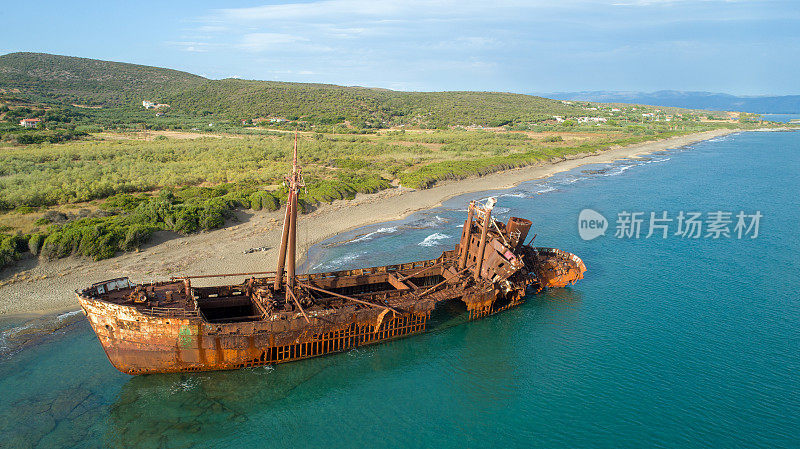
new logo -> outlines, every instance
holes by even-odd
[[[608,227],[608,222],[602,214],[591,209],[585,209],[580,212],[578,219],[578,229],[580,237],[584,240],[592,240],[602,235],[605,235],[606,230]]]

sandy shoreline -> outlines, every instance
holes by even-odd
[[[277,258],[282,212],[256,212],[239,213],[240,221],[218,230],[189,236],[178,237],[165,233],[155,236],[151,244],[137,252],[126,253],[111,259],[96,262],[74,257],[42,263],[35,259],[24,260],[14,270],[4,270],[0,275],[0,317],[26,314],[33,315],[64,312],[78,309],[73,290],[92,283],[117,277],[128,276],[135,282],[161,280],[173,276],[274,270]],[[483,177],[442,183],[428,190],[393,189],[324,205],[312,213],[301,217],[298,233],[298,256],[305,257],[305,248],[343,232],[376,223],[400,219],[418,211],[432,208],[455,196],[472,192],[509,188],[523,182],[546,177],[583,165],[612,162],[616,160],[679,147],[731,133],[739,130],[716,130],[667,139],[615,148],[600,153],[575,155],[567,159],[496,173]],[[244,254],[247,249],[267,246],[266,250]]]

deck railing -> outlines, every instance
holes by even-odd
[[[188,310],[181,308],[153,307],[150,308],[146,308],[140,309],[140,313],[147,315],[159,317],[168,317],[191,318],[195,318],[200,316],[197,310]]]

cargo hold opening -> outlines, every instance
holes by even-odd
[[[191,289],[198,308],[207,321],[215,323],[253,321],[260,319],[260,314],[258,309],[251,298],[241,292],[243,291],[224,288],[213,288],[215,287],[206,288],[200,287]]]

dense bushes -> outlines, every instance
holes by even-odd
[[[34,255],[38,255],[44,240],[47,237],[43,234],[35,233],[30,235],[28,239],[28,251]]]
[[[258,191],[253,193],[248,197],[249,203],[249,208],[255,210],[263,210],[272,211],[277,210],[280,206],[280,202],[278,198],[269,192],[263,191]]]
[[[218,139],[147,141],[98,141],[4,149],[0,154],[0,208],[26,214],[44,207],[97,200],[75,215],[51,210],[35,222],[35,234],[15,237],[3,236],[0,262],[7,266],[26,252],[51,258],[76,254],[95,259],[111,258],[115,253],[139,248],[158,229],[188,234],[221,227],[237,208],[273,211],[286,201],[286,189],[279,184],[288,168],[286,149],[291,147],[291,135]],[[444,179],[460,179],[533,164],[539,161],[695,131],[691,129],[675,131],[652,123],[636,126],[637,134],[625,133],[621,128],[606,132],[596,127],[594,136],[583,128],[569,132],[557,126],[541,126],[541,130],[560,133],[561,142],[531,133],[453,130],[429,132],[391,132],[375,135],[316,135],[302,142],[301,160],[307,185],[300,193],[299,204],[307,212],[320,203],[352,198],[359,193],[372,193],[391,187],[390,179],[397,179],[406,187],[427,188]]]
[[[19,130],[10,132],[0,133],[0,139],[5,140],[9,140],[21,145],[25,145],[47,143],[59,143],[80,138],[88,135],[84,131],[61,130]]]
[[[49,230],[49,234],[41,243],[41,255],[48,258],[56,258],[77,254],[98,260],[113,257],[117,251],[128,251],[137,248],[148,240],[154,231],[161,230],[168,230],[184,234],[188,234],[221,227],[230,212],[223,200],[219,198],[203,200],[199,199],[184,203],[174,197],[164,195],[139,203],[130,213],[106,217],[82,218],[60,226],[54,224]],[[42,237],[38,235],[32,236],[29,242]],[[125,202],[125,208],[130,204]]]
[[[4,267],[13,263],[21,257],[23,253],[27,251],[28,242],[26,238],[20,235],[10,235],[0,234],[0,268]]]
[[[194,140],[138,141],[84,141],[65,144],[4,149],[0,154],[0,208],[13,209],[20,206],[43,207],[96,200],[121,194],[154,191],[164,188],[180,189],[194,185],[183,195],[176,193],[184,199],[200,196],[206,198],[226,195],[201,185],[238,185],[237,189],[230,189],[231,197],[241,204],[237,207],[251,207],[249,197],[263,186],[278,186],[288,170],[287,152],[291,145],[291,135],[279,137],[245,136],[238,139],[203,138]],[[353,186],[357,192],[375,191],[388,185],[380,176],[406,178],[403,183],[419,169],[432,163],[460,165],[462,160],[482,161],[489,158],[557,148],[578,151],[568,140],[547,144],[538,137],[520,133],[452,130],[427,133],[411,132],[370,136],[342,135],[302,138],[300,157],[309,186],[310,201],[328,201],[332,198],[348,197],[347,189],[334,187],[335,192],[312,192],[312,181],[342,181]],[[620,130],[606,134],[596,126],[594,136],[580,139],[592,143],[623,144],[631,135]],[[651,138],[658,138],[669,132],[648,124]],[[132,197],[125,197],[127,201],[140,201]],[[244,195],[244,186],[251,189]]]
[[[76,217],[57,212],[49,212],[37,223],[41,225],[49,224],[47,230],[26,236],[4,236],[0,242],[0,260],[3,266],[13,263],[25,252],[51,259],[64,257],[75,254],[98,260],[113,257],[117,252],[134,250],[149,240],[153,232],[163,230],[184,234],[190,234],[222,227],[235,208],[246,208],[272,211],[277,210],[287,197],[284,191],[271,192],[244,185],[224,184],[214,187],[199,187],[191,186],[176,190],[164,189],[157,196],[121,194],[110,197],[102,206],[100,211]],[[308,193],[302,191],[299,202],[303,210],[307,211],[320,202],[328,202],[336,199],[351,198],[357,193],[373,192],[389,186],[388,181],[376,177],[363,176],[345,180],[315,181],[309,184]]]
[[[439,162],[430,164],[408,173],[401,174],[400,179],[401,183],[404,187],[420,189],[428,188],[439,181],[450,179],[463,179],[470,176],[481,176],[498,171],[525,166],[536,162],[542,158],[543,153],[526,153],[512,155],[487,158],[479,160],[467,160]]]

